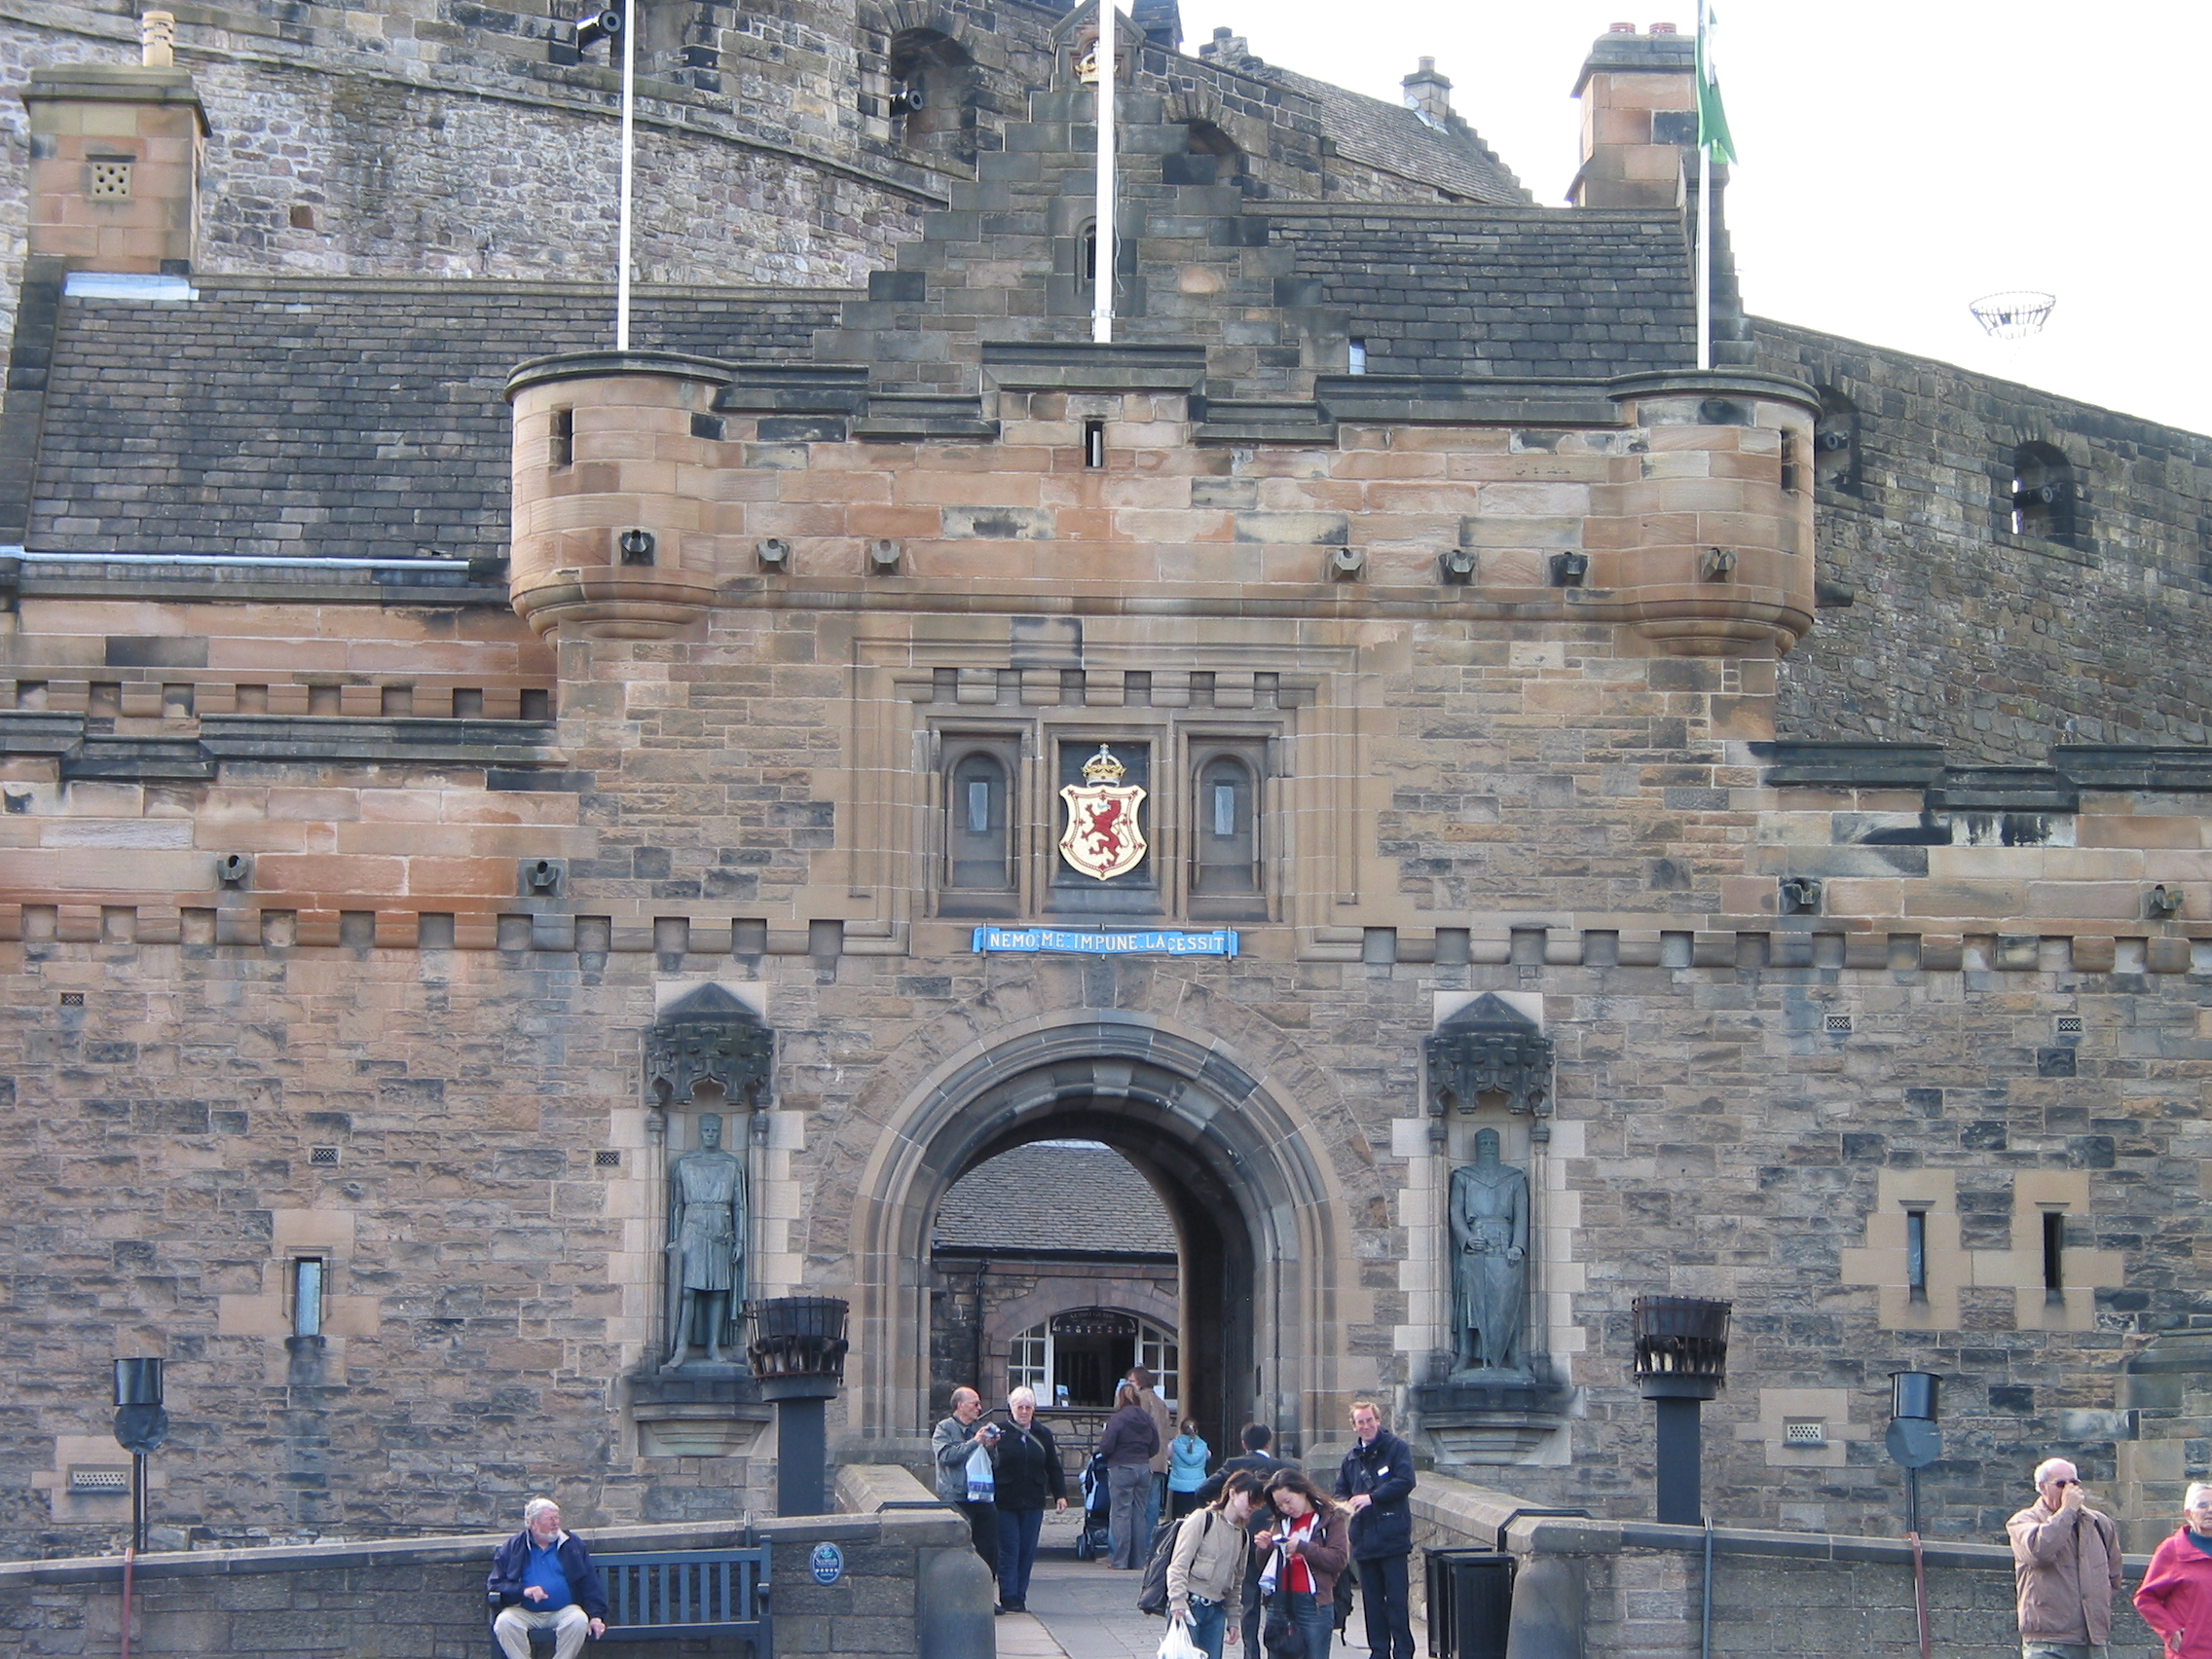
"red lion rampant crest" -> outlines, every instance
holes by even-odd
[[[1085,786],[1066,786],[1059,792],[1068,808],[1067,826],[1058,845],[1062,857],[1072,868],[1102,881],[1129,872],[1140,865],[1149,850],[1138,823],[1138,807],[1147,793],[1141,787],[1120,785],[1126,769],[1104,745],[1083,766]]]

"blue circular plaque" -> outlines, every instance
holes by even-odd
[[[819,1583],[826,1586],[835,1584],[843,1574],[844,1559],[838,1546],[831,1542],[823,1542],[815,1547],[810,1557],[810,1567],[813,1577]]]

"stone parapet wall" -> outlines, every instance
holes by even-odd
[[[1548,1516],[1510,1493],[1424,1473],[1414,1496],[1417,1553],[1437,1549],[1497,1550],[1511,1554],[1516,1566],[1511,1651],[1532,1659],[1688,1659],[1688,1655],[1804,1655],[1808,1659],[1911,1659],[1920,1651],[1911,1544],[1896,1537],[1760,1531],[1723,1525],[1711,1530],[1710,1647],[1706,1646],[1708,1532],[1696,1528]],[[1972,1659],[2007,1659],[2019,1651],[2011,1551],[2004,1544],[1933,1539],[1922,1548],[1933,1650]],[[2116,1659],[2147,1659],[2161,1647],[2127,1604],[2124,1593],[2115,1601],[2111,1650]],[[2126,1560],[2126,1590],[2139,1583],[2148,1558],[2135,1554]],[[1414,1573],[1417,1607],[1427,1616],[1424,1573]]]
[[[135,1564],[133,1650],[151,1655],[264,1653],[274,1659],[372,1659],[481,1653],[490,1649],[484,1584],[492,1553],[508,1533],[472,1536],[146,1555]],[[857,1493],[859,1513],[828,1517],[583,1530],[581,1533],[596,1555],[771,1546],[776,1654],[954,1659],[924,1638],[923,1584],[942,1555],[971,1550],[966,1524],[940,1509],[887,1509],[873,1488],[897,1485],[899,1499],[927,1496],[903,1471],[882,1471]],[[10,1659],[106,1651],[120,1639],[121,1559],[111,1557],[0,1565],[0,1655]],[[812,1550],[828,1541],[843,1552],[844,1574],[836,1584],[821,1585],[807,1570]],[[686,1642],[683,1654],[716,1651],[708,1642]]]

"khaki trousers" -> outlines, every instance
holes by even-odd
[[[572,1604],[550,1612],[511,1605],[502,1609],[493,1623],[496,1638],[508,1659],[531,1659],[530,1632],[548,1628],[555,1633],[555,1659],[574,1659],[581,1653],[589,1633],[589,1618],[581,1607]]]

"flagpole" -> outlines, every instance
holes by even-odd
[[[1706,92],[1705,85],[1708,17],[1707,0],[1699,0],[1697,18],[1698,76],[1700,83],[1696,90],[1700,101],[1699,159],[1699,217],[1696,265],[1696,344],[1698,371],[1706,372],[1712,369],[1712,320],[1711,316],[1713,215],[1712,199],[1712,146],[1704,129],[1703,109]]]
[[[630,348],[632,209],[634,156],[634,65],[635,59],[634,0],[624,0],[621,35],[623,51],[621,93],[616,318],[616,350],[626,352]]]
[[[1093,341],[1102,345],[1113,342],[1116,209],[1116,17],[1114,0],[1097,0],[1096,90],[1097,101],[1096,202]]]
[[[1700,203],[1696,280],[1698,290],[1696,315],[1697,341],[1697,368],[1702,372],[1712,369],[1712,327],[1711,305],[1712,274],[1712,229],[1713,225],[1711,146],[1701,143],[1699,147],[1699,191]]]

